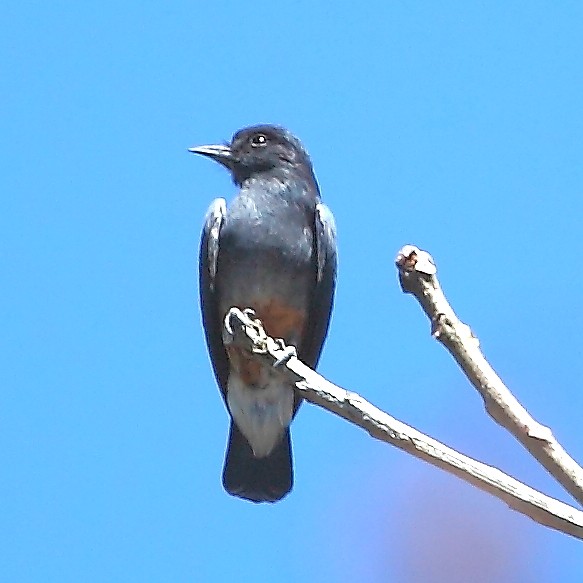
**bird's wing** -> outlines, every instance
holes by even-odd
[[[308,315],[306,329],[303,337],[299,356],[308,366],[315,367],[319,359],[322,348],[328,329],[332,307],[336,280],[337,262],[336,227],[332,213],[323,203],[316,205],[315,222],[315,236],[317,271],[317,275]]]
[[[212,202],[207,212],[202,233],[199,262],[199,290],[203,325],[211,361],[216,378],[224,397],[226,397],[227,384],[229,372],[229,363],[222,339],[222,323],[219,312],[217,291],[215,286],[219,251],[220,232],[226,213],[226,199],[218,198]]]

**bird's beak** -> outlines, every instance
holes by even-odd
[[[228,146],[222,145],[203,145],[194,147],[188,149],[189,152],[206,156],[211,158],[230,169],[235,158],[234,157],[232,151]]]

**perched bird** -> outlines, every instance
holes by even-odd
[[[260,125],[239,130],[228,145],[210,145],[194,147],[188,151],[210,157],[228,169],[240,190],[228,208],[224,199],[214,200],[206,215],[200,250],[200,299],[207,344],[215,375],[231,418],[229,438],[223,475],[223,485],[228,493],[255,502],[276,502],[292,489],[293,475],[289,425],[302,400],[273,368],[259,364],[234,347],[225,347],[222,337],[224,317],[231,307],[253,309],[269,335],[295,347],[299,358],[312,368],[317,364],[328,329],[335,287],[337,260],[335,224],[331,212],[320,201],[320,194],[309,157],[298,139],[280,126]]]

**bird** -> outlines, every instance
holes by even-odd
[[[188,148],[190,152],[208,157],[227,169],[239,191],[229,205],[221,197],[212,202],[205,217],[199,256],[199,284],[202,319],[211,363],[230,418],[230,427],[222,479],[223,486],[229,494],[253,502],[276,502],[288,494],[293,486],[292,450],[289,426],[301,403],[301,398],[273,367],[257,363],[241,350],[224,344],[222,334],[224,319],[230,308],[252,309],[269,336],[282,339],[287,346],[293,346],[299,359],[312,368],[317,365],[328,330],[336,285],[337,265],[336,227],[332,213],[322,201],[310,158],[299,139],[281,126],[257,125],[237,130],[229,143]]]

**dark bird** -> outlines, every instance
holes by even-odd
[[[253,309],[269,335],[295,347],[299,358],[313,369],[317,364],[328,329],[334,294],[337,264],[336,235],[333,216],[321,200],[310,158],[298,139],[280,126],[260,125],[239,130],[229,144],[198,146],[188,151],[210,157],[228,169],[240,190],[228,208],[224,199],[214,200],[206,215],[200,250],[200,299],[207,344],[215,375],[231,419],[229,438],[223,475],[223,485],[228,493],[255,502],[276,502],[292,489],[293,475],[289,425],[302,400],[273,368],[260,365],[240,350],[224,345],[222,335],[224,317],[231,307]]]

